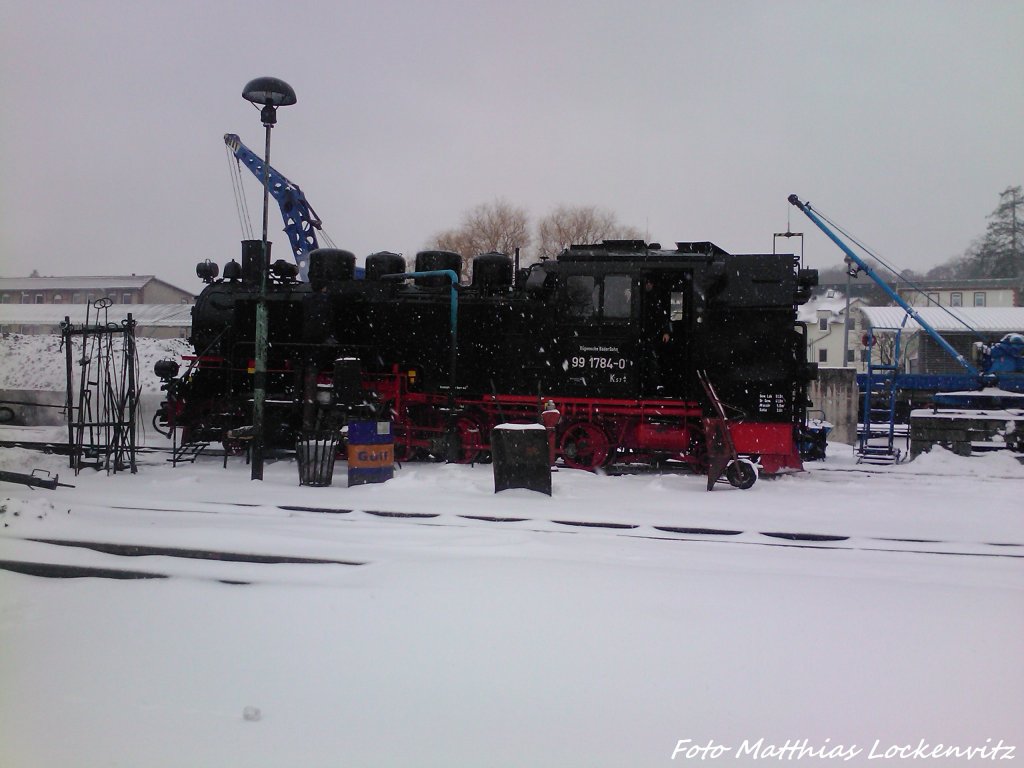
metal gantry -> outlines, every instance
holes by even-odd
[[[112,302],[104,297],[88,306],[85,325],[73,325],[67,315],[61,324],[62,346],[65,352],[67,383],[66,407],[68,428],[69,463],[76,475],[85,467],[91,466],[111,473],[127,469],[136,474],[136,419],[140,392],[135,341],[135,321],[130,313],[119,323],[108,322],[108,310]],[[79,369],[76,383],[75,366]]]

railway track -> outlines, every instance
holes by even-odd
[[[596,535],[710,547],[734,546],[808,549],[909,555],[1024,560],[1024,544],[1016,542],[963,542],[935,539],[845,535],[830,533],[659,525],[627,520],[578,520],[559,518],[411,512],[297,505],[277,505],[265,508],[337,521],[386,526],[399,525],[466,528],[485,527],[549,534]],[[131,579],[196,578],[243,586],[263,580],[257,577],[234,578],[229,575],[179,575],[166,567],[167,560],[159,560],[164,566],[151,567],[153,557],[211,561],[262,566],[372,566],[368,560],[305,557],[283,554],[253,553],[132,543],[52,538],[23,537],[23,541],[43,546],[32,559],[0,558],[0,569],[39,577]],[[115,506],[111,509],[144,512],[215,513],[218,507],[259,507],[212,501],[184,505],[164,504],[157,506]],[[102,565],[67,563],[60,553],[82,549],[107,555]]]

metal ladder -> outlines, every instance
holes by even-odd
[[[862,397],[861,422],[858,430],[857,463],[891,464],[900,462],[902,452],[896,445],[896,432],[895,417],[902,328],[873,328],[868,331],[868,352],[866,384]],[[893,346],[889,363],[875,361],[877,342],[875,335],[876,330],[893,331]]]

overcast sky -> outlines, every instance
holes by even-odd
[[[795,191],[900,267],[924,269],[959,254],[980,234],[1004,187],[1024,183],[1024,4],[1019,0],[774,2],[475,1],[389,2],[66,0],[4,0],[0,5],[4,84],[0,266],[2,276],[150,273],[188,290],[199,290],[195,262],[236,258],[242,237],[222,135],[231,131],[260,154],[264,137],[257,110],[241,98],[242,87],[254,77],[272,74],[294,86],[299,103],[280,111],[270,162],[303,189],[336,244],[359,255],[390,249],[410,256],[477,204],[503,198],[539,217],[559,204],[602,206],[666,245],[677,240],[711,240],[734,252],[772,252],[774,232],[805,231],[805,261],[816,268],[838,264],[842,254],[785,200]],[[263,200],[258,180],[246,171],[243,179],[257,237]],[[275,258],[289,258],[276,205],[269,220]]]

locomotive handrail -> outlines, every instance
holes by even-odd
[[[457,358],[458,344],[458,294],[459,276],[454,270],[442,269],[384,275],[379,279],[386,280],[403,280],[424,277],[447,277],[450,282],[450,364],[449,389],[449,415],[454,414],[455,406]]]

